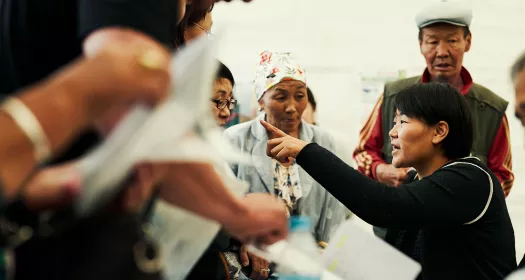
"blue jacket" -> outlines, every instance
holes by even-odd
[[[254,166],[243,164],[236,164],[232,166],[233,171],[238,178],[249,183],[249,193],[269,193],[273,194],[273,176],[272,161],[266,154],[266,150],[268,138],[266,131],[258,121],[265,118],[264,113],[254,120],[228,128],[225,133],[234,146],[251,155]],[[312,219],[314,234],[317,241],[321,241],[328,242],[330,237],[337,227],[345,218],[345,207],[312,178],[299,166],[299,178],[302,189],[302,196],[297,203],[297,208],[300,215],[308,216]],[[331,136],[319,128],[302,121],[299,135],[301,140],[309,142],[314,142],[333,152],[335,150],[334,146],[334,142]]]

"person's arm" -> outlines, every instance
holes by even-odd
[[[511,151],[509,127],[506,115],[505,114],[492,144],[488,155],[487,166],[498,178],[506,196],[509,194],[514,182],[514,175],[512,171],[512,155]]]
[[[44,82],[26,90],[18,95],[19,99],[29,108],[39,122],[48,140],[52,153],[56,154],[68,142],[87,125],[89,115],[86,111],[86,106],[80,104],[88,88],[74,84],[66,76],[61,78]],[[12,199],[17,192],[20,184],[30,173],[36,164],[33,144],[20,128],[9,115],[0,112],[0,126],[2,130],[0,141],[0,179],[3,185],[3,194],[6,200]],[[81,69],[73,67],[67,75],[75,76]]]
[[[406,229],[416,229],[432,227],[461,225],[471,221],[479,215],[486,205],[490,189],[487,175],[477,168],[466,165],[458,165],[438,170],[432,175],[415,182],[395,188],[374,181],[353,169],[327,150],[313,143],[305,146],[297,156],[297,161],[309,174],[355,214],[372,225],[389,228]]]
[[[377,180],[376,169],[379,164],[384,164],[385,162],[382,157],[383,139],[381,117],[383,95],[381,95],[370,115],[367,121],[360,132],[358,147],[354,150],[354,158],[357,164],[359,171],[372,179]]]
[[[165,98],[170,81],[167,62],[160,63],[158,69],[147,69],[141,66],[137,60],[144,52],[142,45],[132,44],[111,44],[102,49],[95,57],[88,59],[81,59],[73,63],[42,82],[15,95],[32,113],[38,121],[49,143],[52,156],[56,156],[80,133],[91,125],[96,117],[104,113],[114,104],[141,102],[153,105]],[[0,111],[0,127],[2,127],[0,141],[0,180],[4,199],[8,201],[17,193],[20,186],[37,164],[34,154],[34,147],[29,139],[9,115]],[[161,57],[168,57],[168,53],[162,48],[150,46],[147,50],[155,51]]]
[[[240,202],[230,190],[224,186],[222,182],[211,165],[195,163],[196,164],[184,164],[177,165],[166,177],[161,193],[162,198],[183,208],[199,214],[205,217],[214,219],[221,222],[234,216],[236,212],[242,214],[246,210]]]
[[[164,180],[161,189],[160,197],[166,201],[206,218],[215,220],[222,224],[227,231],[236,237],[242,242],[250,242],[256,240],[251,238],[263,237],[262,243],[272,243],[282,239],[286,236],[287,221],[286,214],[286,209],[282,201],[268,194],[250,194],[240,200],[224,184],[212,165],[203,163],[181,163],[179,164],[168,164],[172,167]]]

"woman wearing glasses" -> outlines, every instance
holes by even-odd
[[[259,124],[259,120],[266,120],[294,137],[310,142],[315,142],[333,152],[334,144],[330,136],[319,128],[302,120],[302,115],[308,103],[306,82],[304,70],[298,65],[291,53],[279,53],[266,51],[261,54],[255,79],[255,88],[258,101],[262,114],[255,120],[237,125],[227,129],[225,133],[232,142],[236,146],[252,156],[254,166],[239,163],[233,167],[234,172],[238,178],[248,182],[250,186],[249,193],[271,193],[286,203],[289,215],[303,215],[311,218],[315,237],[321,247],[325,246],[336,226],[344,220],[345,213],[344,206],[294,162],[284,165],[266,156],[266,150],[267,142],[270,138],[265,129]],[[251,268],[251,273],[245,274],[252,279],[267,279],[270,273],[268,262],[251,255],[241,248],[240,259],[243,266]]]
[[[219,68],[216,79],[214,85],[211,101],[213,105],[212,107],[213,113],[219,126],[224,127],[231,116],[231,112],[235,109],[237,102],[233,97],[233,87],[235,86],[235,82],[232,74],[230,70],[223,64],[219,63]]]
[[[189,42],[201,36],[206,35],[210,39],[213,37],[211,31],[213,23],[212,13],[213,5],[207,9],[203,9],[195,6],[189,3],[186,8],[186,13],[184,17],[180,23],[176,26],[175,31],[174,37],[175,37],[174,43],[175,47],[179,48],[183,46]]]

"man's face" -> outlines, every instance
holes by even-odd
[[[525,128],[525,70],[523,70],[516,76],[515,81],[515,115],[521,122],[523,127],[524,126]]]
[[[419,40],[421,53],[425,58],[428,70],[432,78],[442,80],[450,80],[460,76],[464,53],[469,51],[471,44],[471,36],[470,34],[465,37],[463,27],[447,24],[434,24],[422,29],[422,37],[420,41]]]

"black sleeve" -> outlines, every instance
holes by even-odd
[[[372,180],[346,164],[332,153],[316,144],[312,143],[307,145],[299,154],[296,162],[327,190],[350,210],[365,221],[376,226],[401,229],[415,229],[461,225],[469,222],[476,218],[483,210],[489,197],[490,187],[487,175],[481,170],[473,166],[462,164],[440,169],[433,174],[422,179],[396,188]]]
[[[128,27],[144,33],[154,38],[160,42],[168,46],[173,43],[173,31],[177,20],[178,4],[178,0],[78,0],[79,30],[79,34],[81,39],[85,38],[88,34],[99,28],[114,26]]]

